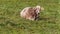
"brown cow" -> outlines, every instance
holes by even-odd
[[[32,20],[36,20],[37,17],[38,19],[38,16],[41,10],[43,10],[45,9],[39,6],[35,6],[37,7],[27,7],[23,9],[20,13],[20,16],[26,19]]]

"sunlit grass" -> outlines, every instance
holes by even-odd
[[[59,1],[58,3],[58,0],[0,0],[0,34],[60,34],[60,5],[59,7],[60,3]],[[43,11],[41,11],[40,16],[40,20],[38,21],[32,21],[21,18],[19,14],[20,14],[20,11],[24,8],[28,6],[31,6],[32,7],[37,5],[41,5],[40,6],[44,7],[45,10]]]

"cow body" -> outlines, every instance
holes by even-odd
[[[39,9],[40,11],[40,6],[35,6],[37,7],[27,7],[25,8],[20,12],[20,16],[26,19],[32,20],[36,20],[36,19],[38,16],[39,11],[40,13]]]

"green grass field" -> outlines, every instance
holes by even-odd
[[[59,11],[60,7],[60,0],[0,0],[0,34],[60,34],[60,9]],[[40,13],[40,18],[42,18],[38,21],[32,21],[21,18],[20,15],[19,15],[21,10],[26,7],[28,6],[32,7],[37,5],[41,5],[40,6],[44,7],[45,10]]]

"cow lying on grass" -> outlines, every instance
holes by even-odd
[[[23,18],[31,20],[37,20],[39,16],[40,11],[43,10],[44,10],[44,8],[39,6],[35,6],[37,7],[27,7],[23,9],[20,13],[20,16]]]

